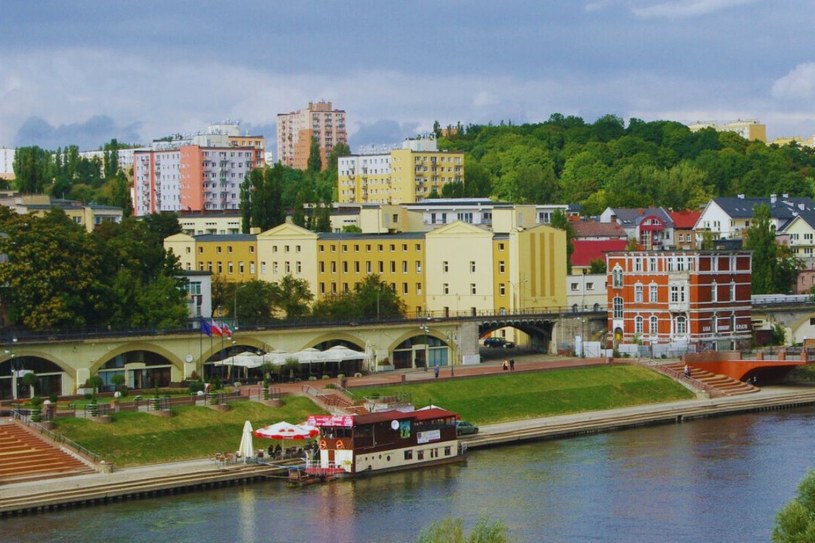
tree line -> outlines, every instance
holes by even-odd
[[[465,182],[445,186],[441,196],[491,197],[515,203],[546,203],[579,204],[583,215],[597,215],[607,207],[647,207],[651,205],[674,209],[697,208],[718,196],[788,194],[792,196],[812,196],[814,186],[815,150],[794,143],[782,146],[746,140],[734,132],[718,132],[711,127],[693,133],[686,125],[672,121],[647,122],[634,118],[626,124],[617,116],[607,115],[590,124],[579,117],[554,114],[546,122],[533,124],[474,125],[450,127],[445,131],[436,125],[439,148],[465,152]]]

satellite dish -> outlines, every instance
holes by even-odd
[[[398,430],[399,426],[399,421],[397,420],[393,420],[391,423],[391,428],[394,430]]]

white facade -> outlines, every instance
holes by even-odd
[[[164,211],[171,211],[175,212],[181,210],[180,195],[181,171],[180,149],[163,151],[139,150],[134,154],[133,185],[132,198],[135,216],[142,216]]]
[[[6,178],[10,178],[14,176],[13,164],[16,150],[12,148],[0,147],[0,177]]]

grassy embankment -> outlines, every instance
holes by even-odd
[[[324,412],[305,397],[288,397],[280,408],[272,408],[257,402],[243,401],[229,402],[230,409],[222,413],[206,407],[189,406],[173,408],[173,416],[166,418],[140,412],[121,412],[113,415],[111,424],[101,424],[80,418],[59,419],[55,430],[99,455],[116,466],[130,466],[211,457],[218,452],[234,452],[240,444],[244,422],[249,419],[254,429],[283,420],[294,423],[303,422],[308,415]],[[275,441],[254,438],[255,447],[266,448]]]
[[[421,383],[356,389],[352,391],[357,399],[378,395],[391,396],[401,393],[408,394],[412,403],[418,407],[433,404],[457,412],[465,419],[478,424],[485,424],[529,418],[599,410],[693,398],[693,394],[681,385],[648,369],[637,366],[599,366],[595,367],[554,370],[532,373],[508,373],[457,380],[427,381]]]
[[[395,386],[361,388],[353,391],[357,398],[407,393],[417,407],[433,404],[458,412],[464,418],[478,424],[488,424],[502,421],[679,400],[694,397],[687,389],[667,378],[642,367],[632,366],[601,366],[536,372],[505,373],[473,378],[421,382]],[[174,417],[163,418],[143,413],[126,412],[114,415],[112,424],[100,424],[81,419],[64,419],[59,421],[58,431],[119,466],[137,465],[206,457],[218,452],[238,449],[244,420],[250,420],[255,428],[281,420],[297,423],[320,410],[306,398],[289,397],[281,408],[270,408],[255,402],[233,402],[231,411],[219,412],[201,407],[185,407],[173,409]],[[273,442],[255,439],[255,446],[267,447]]]

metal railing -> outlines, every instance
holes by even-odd
[[[32,429],[45,436],[50,440],[56,443],[63,445],[78,454],[88,459],[97,464],[103,461],[99,454],[92,451],[68,438],[63,435],[53,432],[45,428],[42,424],[31,421],[30,416],[24,415],[20,412],[16,410],[12,412],[12,417]]]

